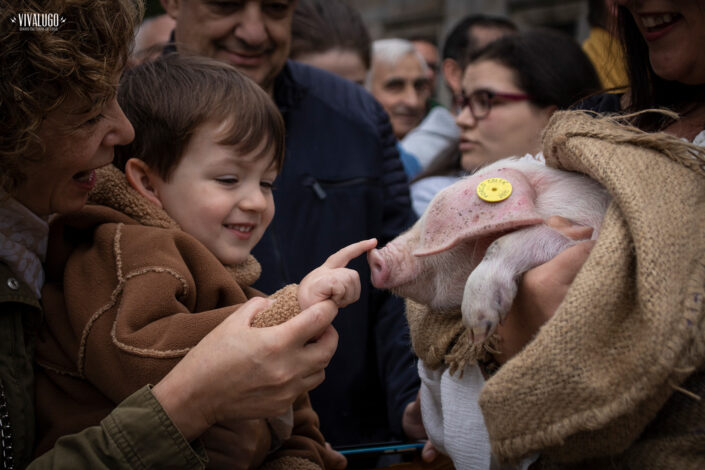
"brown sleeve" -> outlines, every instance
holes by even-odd
[[[122,238],[117,227],[110,252],[114,259],[107,259],[98,238],[90,251],[75,252],[65,271],[64,295],[74,332],[79,339],[76,365],[83,376],[115,402],[119,402],[145,384],[158,382],[199,341],[248,299],[219,262],[203,247],[194,240],[174,231],[166,235],[161,231],[125,226]],[[92,266],[102,269],[103,282],[94,278]],[[111,266],[115,271],[107,273],[99,266]],[[106,274],[112,275],[114,281],[108,284]]]
[[[253,319],[252,326],[259,328],[275,326],[284,322],[295,316],[301,312],[300,306],[298,300],[298,284],[291,284],[282,288],[269,297],[276,302],[273,305],[264,311],[256,315]]]

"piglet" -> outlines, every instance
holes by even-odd
[[[547,261],[576,242],[543,223],[550,216],[563,216],[579,224],[593,228],[592,237],[596,239],[609,199],[608,194],[598,183],[583,175],[550,168],[537,161],[525,157],[500,160],[455,183],[437,194],[416,224],[382,248],[368,253],[373,285],[441,311],[461,308],[463,324],[469,329],[474,342],[484,341],[507,315],[517,291],[517,284],[522,274],[531,268]]]

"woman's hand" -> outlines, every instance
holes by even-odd
[[[153,389],[153,393],[177,427],[188,441],[196,438],[213,425],[230,420],[253,419],[277,416],[285,413],[299,395],[319,385],[324,380],[324,371],[337,347],[338,336],[331,324],[337,313],[337,306],[330,300],[317,303],[286,322],[269,328],[255,328],[250,326],[253,317],[271,304],[268,299],[254,298],[244,304],[204,338]]]
[[[551,260],[526,272],[519,284],[518,292],[511,309],[505,320],[497,329],[501,342],[499,348],[501,352],[495,355],[497,362],[504,363],[521,350],[535,335],[543,324],[551,318],[564,298],[570,285],[587,258],[595,242],[585,241],[568,248]],[[569,220],[562,217],[552,217],[547,220],[548,225],[575,240],[588,239],[592,233],[592,228],[574,224]]]
[[[304,309],[322,300],[331,299],[340,309],[358,300],[361,291],[359,275],[356,271],[345,267],[350,261],[375,247],[377,242],[375,238],[355,243],[347,246],[330,256],[323,265],[309,273],[300,283],[298,293],[299,305]]]
[[[422,420],[420,396],[420,391],[413,402],[408,403],[404,410],[402,417],[402,428],[406,437],[411,440],[418,440],[427,439],[426,431]]]
[[[412,440],[419,440],[428,439],[427,434],[422,419],[420,400],[420,392],[418,392],[415,400],[407,405],[404,411],[402,419],[402,427],[406,437]],[[434,461],[438,456],[438,452],[429,439],[427,440],[421,452],[421,457],[423,462],[430,463]]]

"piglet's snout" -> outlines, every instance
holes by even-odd
[[[386,288],[389,277],[390,271],[388,264],[378,249],[374,249],[368,252],[367,258],[371,271],[371,280],[373,285],[378,288]]]

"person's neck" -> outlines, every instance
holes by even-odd
[[[664,129],[667,133],[692,141],[705,127],[705,103],[702,103],[682,115],[682,117]]]

